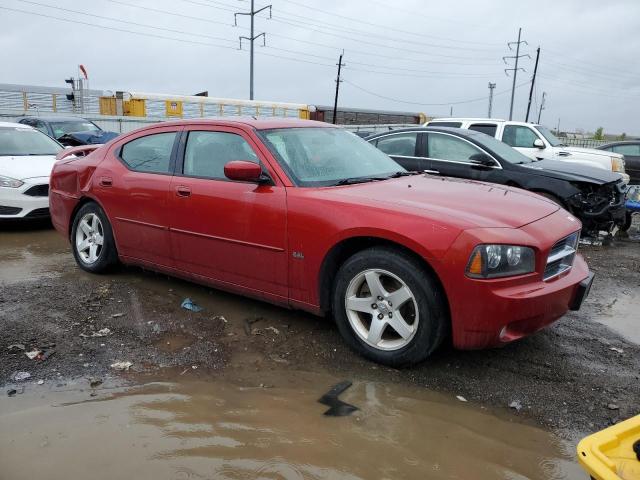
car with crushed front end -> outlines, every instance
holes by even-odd
[[[49,201],[48,194],[50,173],[56,161],[56,155],[64,149],[60,144],[48,136],[26,125],[8,122],[0,122],[0,221],[32,219],[49,218]]]
[[[460,350],[502,345],[532,333],[559,319],[570,309],[579,309],[594,277],[577,251],[580,221],[553,203],[521,189],[410,173],[372,145],[341,128],[306,120],[198,120],[161,123],[128,133],[80,158],[61,159],[55,166],[51,181],[51,206],[53,226],[70,241],[77,265],[88,272],[103,272],[116,262],[137,265],[294,309],[333,317],[350,348],[375,361],[396,367],[423,361],[447,338]]]
[[[625,200],[626,184],[618,174],[598,168],[563,161],[531,159],[493,137],[477,131],[445,127],[416,127],[377,134],[367,137],[368,141],[397,161],[403,167],[411,171],[428,171],[433,174],[483,181],[522,188],[539,194],[558,204],[581,220],[584,233],[597,235],[601,230],[610,232],[625,225]]]
[[[31,116],[23,117],[18,121],[20,123],[31,126],[55,139],[63,145],[70,147],[85,145],[102,144],[111,140],[119,135],[117,132],[105,131],[93,122],[84,118],[72,116],[63,116],[59,115],[50,117],[40,116]]]

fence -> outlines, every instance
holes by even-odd
[[[591,138],[570,138],[560,137],[559,139],[565,144],[571,146],[581,147],[588,148],[596,148],[600,146],[611,142],[611,140],[598,140]]]

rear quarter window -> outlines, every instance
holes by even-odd
[[[139,172],[167,174],[172,172],[171,161],[171,156],[177,132],[162,133],[154,134],[138,138],[129,142],[122,146],[120,154],[121,160],[132,170]]]
[[[480,132],[486,134],[490,136],[495,137],[497,128],[497,125],[493,124],[473,124],[469,126],[469,130],[472,130]]]

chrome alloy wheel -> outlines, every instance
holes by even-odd
[[[95,263],[101,255],[104,241],[104,232],[102,224],[98,216],[94,213],[88,213],[80,219],[76,230],[75,247],[77,252],[82,262],[89,265]]]
[[[374,348],[387,351],[397,350],[404,347],[410,343],[417,331],[419,319],[418,305],[414,295],[406,284],[397,276],[390,272],[380,269],[368,269],[356,275],[348,285],[345,296],[345,306],[347,317],[352,328],[361,340]]]

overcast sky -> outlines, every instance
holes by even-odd
[[[452,106],[454,116],[487,116],[488,81],[496,83],[493,117],[508,118],[512,76],[506,76],[503,56],[516,55],[506,45],[517,38],[518,28],[522,26],[522,54],[530,54],[519,62],[526,72],[518,71],[514,119],[524,121],[536,47],[542,48],[531,118],[536,119],[543,91],[548,94],[541,122],[554,128],[560,119],[561,129],[593,131],[601,125],[605,132],[639,134],[640,90],[640,0],[477,1],[385,0],[273,0],[273,19],[268,19],[268,10],[256,16],[256,33],[266,32],[266,48],[256,41],[255,99],[330,105],[333,101],[337,57],[345,49],[340,101],[341,106],[423,112],[429,115],[448,115]],[[239,27],[233,27],[233,11],[248,11],[249,0],[0,0],[0,83],[18,83],[64,87],[64,78],[76,74],[79,62],[88,68],[91,88],[145,92],[191,94],[207,89],[211,97],[249,98],[249,56],[246,42],[239,51],[238,35],[248,35],[249,17],[238,16]],[[256,10],[269,3],[256,0]]]

